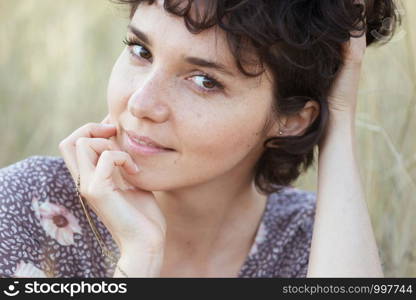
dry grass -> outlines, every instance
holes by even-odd
[[[57,144],[66,136],[81,124],[100,121],[106,114],[106,91],[107,81],[113,64],[121,50],[127,20],[125,11],[118,10],[109,1],[97,0],[25,0],[25,1],[0,1],[0,77],[1,137],[0,166],[4,166],[32,155],[60,155]],[[406,8],[404,22],[397,39],[380,48],[368,48],[359,95],[359,104],[357,118],[357,131],[360,166],[370,213],[384,265],[385,275],[393,277],[416,276],[416,146],[416,64],[415,60],[416,46],[416,0],[402,0]],[[297,186],[309,190],[316,190],[316,168],[312,168],[298,180]]]

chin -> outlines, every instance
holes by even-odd
[[[145,180],[143,180],[144,178],[143,174],[137,173],[139,174],[130,174],[120,168],[121,172],[120,171],[121,179],[117,184],[122,187],[127,188],[135,187],[136,188],[147,191],[152,191],[156,189],[158,189],[161,187],[154,185],[156,184],[146,184]]]

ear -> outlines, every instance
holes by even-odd
[[[318,116],[320,112],[320,107],[317,101],[313,100],[309,100],[299,112],[293,115],[289,116],[279,116],[280,122],[276,122],[271,131],[273,135],[282,136],[300,136],[304,134],[307,129],[315,120]],[[283,134],[278,134],[280,130]]]

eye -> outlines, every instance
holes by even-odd
[[[127,38],[122,42],[126,45],[131,48],[130,51],[131,54],[139,58],[143,58],[147,60],[151,58],[151,53],[142,45],[139,42],[129,38]]]
[[[195,81],[198,86],[198,89],[205,93],[209,93],[224,89],[224,87],[218,80],[214,78],[214,76],[206,74],[199,74],[201,75],[197,75],[190,77],[192,78],[196,78]]]
[[[202,74],[195,75],[189,78],[197,78],[195,81],[197,85],[199,90],[204,93],[211,93],[219,91],[224,90],[224,86],[215,76],[205,73]],[[145,48],[139,41],[133,38],[128,37],[123,40],[123,43],[129,47],[131,55],[139,59],[144,59],[148,60],[152,57],[150,51]]]

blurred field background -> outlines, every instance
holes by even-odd
[[[122,41],[128,21],[126,9],[107,0],[0,0],[0,138],[0,168],[33,155],[48,155],[59,156],[58,143],[75,129],[88,122],[100,122],[107,113],[106,98],[106,88],[112,66],[123,47]],[[401,0],[403,23],[391,42],[381,47],[371,47],[367,50],[360,89],[357,123],[358,152],[367,201],[383,264],[386,277],[416,277],[416,22],[416,0]],[[316,166],[298,180],[296,186],[303,189],[316,191]]]

